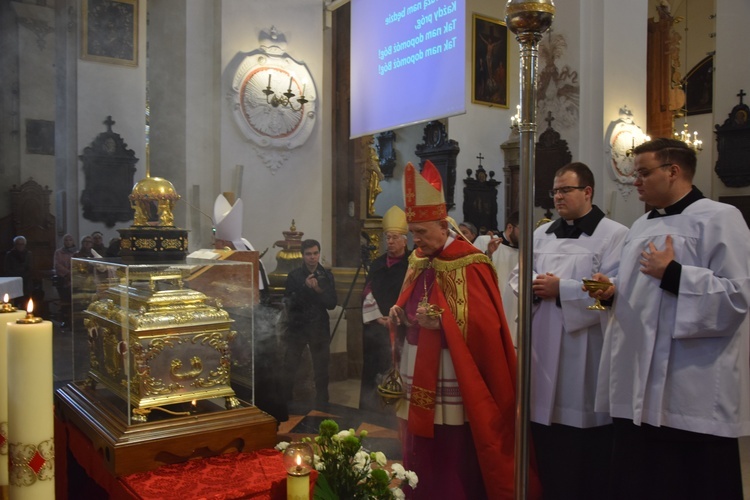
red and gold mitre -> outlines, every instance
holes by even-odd
[[[405,168],[403,184],[407,223],[443,220],[448,216],[443,190],[441,175],[431,161],[426,160],[421,173],[409,162]]]

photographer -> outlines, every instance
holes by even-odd
[[[283,363],[283,373],[286,378],[284,386],[286,400],[292,400],[295,376],[305,346],[309,346],[313,366],[316,395],[316,403],[328,403],[328,397],[330,328],[328,310],[335,308],[337,300],[333,275],[319,264],[320,254],[320,243],[315,240],[310,239],[302,241],[303,266],[293,270],[287,276],[284,299],[287,326],[284,340],[286,347]]]

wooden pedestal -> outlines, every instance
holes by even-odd
[[[157,468],[163,465],[184,462],[191,459],[216,455],[229,451],[249,452],[272,447],[276,444],[277,421],[257,408],[246,404],[236,409],[226,410],[207,400],[198,401],[198,413],[188,416],[171,416],[145,423],[127,425],[126,410],[117,401],[99,397],[99,393],[73,382],[55,391],[55,400],[59,418],[74,425],[88,437],[101,457],[107,469],[116,477]]]

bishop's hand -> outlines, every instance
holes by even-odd
[[[400,306],[395,305],[390,308],[389,314],[389,318],[391,322],[398,326],[403,325],[409,325],[406,315],[404,311]]]
[[[436,330],[440,330],[440,316],[431,311],[429,306],[418,306],[416,310],[416,319],[419,324],[422,328]]]

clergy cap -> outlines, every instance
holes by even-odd
[[[400,234],[406,234],[408,230],[405,212],[399,207],[394,205],[386,212],[383,218],[383,232],[394,232]]]
[[[403,184],[407,222],[423,222],[444,220],[448,216],[443,192],[442,179],[439,172],[431,162],[426,160],[421,175],[412,164],[408,163],[405,168]]]

